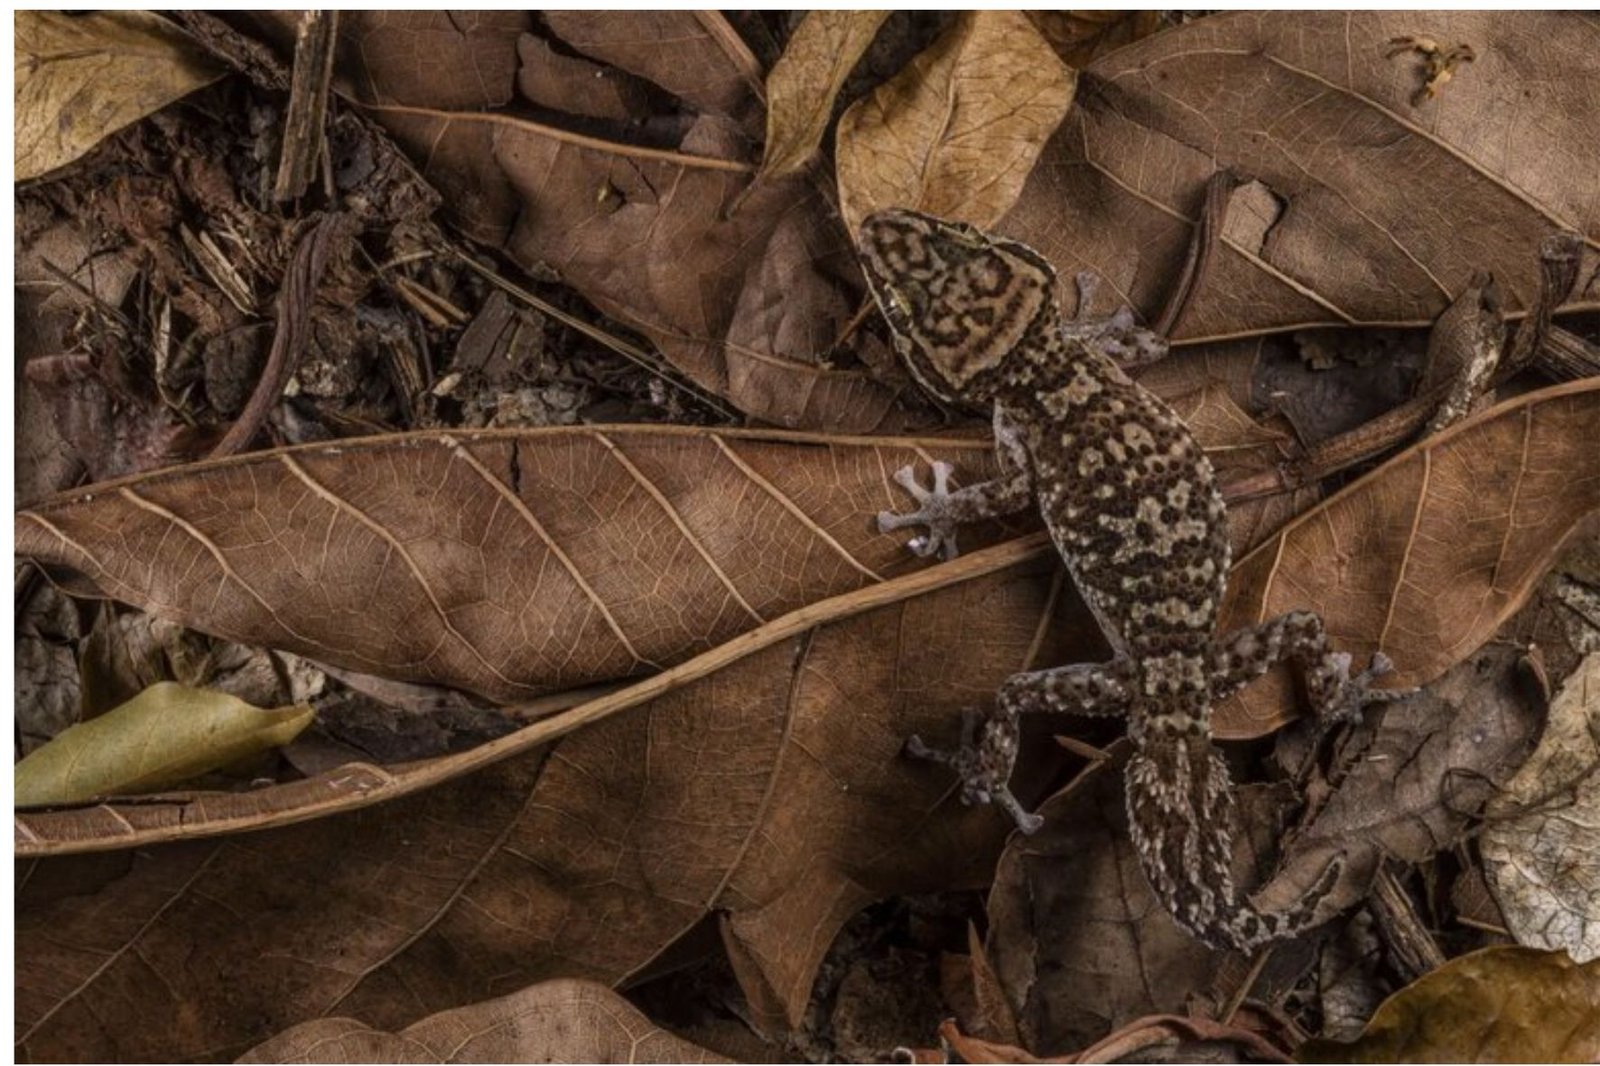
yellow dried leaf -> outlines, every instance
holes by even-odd
[[[1351,1043],[1317,1040],[1302,1045],[1296,1056],[1302,1062],[1593,1062],[1600,1058],[1600,961],[1579,965],[1563,952],[1547,952],[1521,947],[1491,947],[1456,958],[1386,999],[1358,1038]]]
[[[303,704],[264,711],[226,693],[161,681],[101,717],[71,727],[18,763],[15,769],[15,804],[27,806],[81,802],[99,796],[155,790],[179,783],[292,740],[314,718],[314,710]]]
[[[837,144],[840,209],[852,234],[866,215],[889,206],[907,207],[991,228],[1013,205],[1046,142],[1065,116],[1073,98],[1077,73],[1064,65],[1024,13],[1004,11],[978,11],[964,14],[950,30],[892,79],[849,108],[840,121]]]
[[[760,177],[782,177],[800,170],[817,153],[840,88],[890,12],[886,11],[819,10],[807,13],[769,74],[766,85],[768,102],[765,151]]]
[[[171,23],[155,14],[138,11],[104,11],[81,16],[45,11],[19,11],[14,14],[15,102],[14,161],[17,181],[37,177],[79,158],[110,134],[219,78],[225,70]]]

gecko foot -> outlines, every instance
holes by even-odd
[[[903,748],[906,755],[952,767],[961,779],[961,800],[968,805],[994,803],[1006,811],[1023,834],[1031,835],[1043,825],[1043,817],[1025,810],[1007,785],[1016,756],[1017,734],[1014,716],[997,715],[983,723],[980,737],[973,739],[981,716],[975,710],[964,711],[961,744],[954,752],[932,748],[916,735],[908,737]]]
[[[925,557],[937,553],[945,560],[956,558],[959,552],[956,540],[957,521],[948,502],[951,495],[947,484],[954,469],[949,463],[933,462],[933,485],[931,489],[923,487],[917,480],[912,466],[903,467],[894,474],[895,480],[910,493],[921,506],[916,512],[903,513],[884,511],[878,514],[878,530],[885,533],[911,525],[927,525],[928,533],[913,538],[906,544],[913,553]]]
[[[1125,304],[1108,316],[1091,316],[1088,310],[1104,279],[1092,272],[1080,272],[1076,277],[1079,296],[1074,320],[1063,327],[1065,332],[1089,344],[1124,367],[1140,366],[1164,358],[1169,352],[1168,341],[1163,337],[1138,325],[1131,307]]]
[[[1401,700],[1416,694],[1419,688],[1375,689],[1370,686],[1373,681],[1395,669],[1391,659],[1381,651],[1374,654],[1366,669],[1353,676],[1349,674],[1352,658],[1348,653],[1340,652],[1329,655],[1321,666],[1307,679],[1315,701],[1319,728],[1324,731],[1340,724],[1357,720],[1367,704]]]

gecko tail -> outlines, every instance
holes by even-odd
[[[1149,737],[1129,762],[1126,780],[1127,805],[1132,839],[1147,879],[1154,892],[1182,928],[1214,947],[1249,952],[1271,941],[1294,936],[1318,923],[1318,909],[1344,870],[1344,856],[1335,856],[1300,902],[1280,911],[1261,911],[1237,891],[1232,878],[1234,790],[1224,761],[1208,742],[1191,737]]]

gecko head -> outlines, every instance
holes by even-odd
[[[1040,255],[1022,244],[993,237],[971,226],[897,208],[873,214],[864,221],[859,232],[859,253],[871,292],[892,329],[896,349],[920,385],[947,403],[987,401],[999,381],[1004,360],[1042,319],[1047,327],[1057,318],[1054,271]]]

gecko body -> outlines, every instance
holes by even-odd
[[[1022,809],[1006,785],[1017,754],[1020,714],[1041,711],[1126,716],[1134,749],[1125,778],[1131,834],[1149,883],[1182,927],[1213,945],[1245,950],[1308,928],[1343,867],[1336,858],[1301,902],[1284,911],[1262,912],[1236,891],[1231,875],[1233,785],[1211,733],[1211,705],[1287,657],[1300,663],[1315,710],[1326,722],[1358,716],[1363,703],[1399,694],[1369,690],[1368,682],[1391,667],[1380,652],[1365,671],[1351,677],[1349,655],[1329,651],[1319,616],[1297,611],[1220,640],[1215,631],[1231,561],[1225,506],[1211,465],[1183,421],[1159,399],[1132,381],[1120,366],[1164,355],[1165,343],[1134,326],[1127,311],[1102,322],[1063,322],[1057,310],[1054,271],[1043,257],[1024,245],[914,212],[889,210],[866,219],[858,240],[864,272],[905,366],[922,387],[947,403],[992,408],[1001,474],[991,481],[951,491],[949,466],[935,463],[933,488],[922,488],[908,467],[895,476],[921,506],[911,514],[881,513],[880,529],[927,526],[910,544],[915,552],[953,557],[959,524],[1037,506],[1061,557],[1114,651],[1112,661],[1024,672],[1005,681],[985,722],[969,721],[960,750],[941,753],[910,737],[908,751],[955,766],[968,802],[997,802],[1029,833],[1041,822]]]

